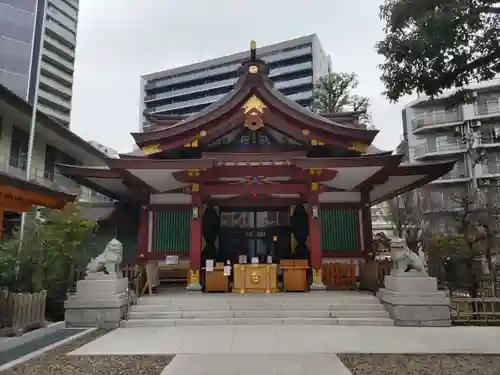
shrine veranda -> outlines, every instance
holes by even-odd
[[[359,123],[359,112],[346,112],[324,115],[315,114],[293,102],[273,87],[267,64],[257,57],[253,46],[248,60],[241,65],[239,79],[233,90],[217,102],[192,116],[149,116],[152,131],[131,134],[140,150],[114,158],[107,158],[107,167],[59,165],[61,172],[79,183],[115,199],[120,209],[119,232],[138,232],[136,262],[164,261],[168,255],[174,255],[189,267],[188,290],[200,290],[208,272],[219,272],[220,278],[212,281],[225,291],[231,291],[230,284],[242,283],[244,292],[271,292],[280,287],[274,277],[277,265],[290,269],[290,282],[297,288],[323,288],[322,264],[333,260],[357,260],[373,258],[371,206],[429,183],[450,171],[455,162],[411,165],[402,163],[402,156],[379,150],[371,145],[378,132]],[[231,265],[231,275],[225,289],[223,265]],[[207,261],[214,260],[214,271],[206,271]]]

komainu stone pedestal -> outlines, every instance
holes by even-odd
[[[386,287],[378,291],[377,296],[389,312],[391,317],[395,320],[395,324],[399,326],[451,326],[450,307],[450,300],[443,291],[438,291],[436,278],[423,275],[411,276],[410,272],[403,276],[385,276],[384,282]]]
[[[128,279],[124,278],[117,274],[89,274],[85,280],[81,280],[77,282],[76,294],[70,295],[65,303],[65,320],[68,327],[86,327],[115,328],[119,327],[119,323],[124,317],[127,311],[129,301],[128,298]]]

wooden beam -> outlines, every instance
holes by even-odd
[[[138,177],[128,170],[123,168],[118,169],[118,171],[123,178],[123,183],[128,187],[141,194],[142,195],[146,195],[160,193],[159,191]]]
[[[239,184],[216,184],[203,186],[203,193],[207,195],[214,195],[237,194],[242,195],[263,194],[267,195],[278,194],[305,194],[309,192],[309,186],[306,184],[286,184],[280,183],[272,184],[264,183],[250,184],[243,183]]]
[[[219,207],[221,211],[227,211],[236,208],[241,208],[252,207],[252,210],[258,208],[262,208],[263,211],[270,210],[274,208],[279,210],[283,209],[288,211],[290,206],[295,205],[301,202],[300,198],[278,198],[266,195],[248,196],[242,196],[226,199],[211,199],[211,201],[215,206]]]
[[[335,178],[337,172],[333,170],[315,170],[311,171],[291,166],[261,166],[257,167],[249,166],[228,166],[224,167],[217,167],[206,170],[196,171],[182,171],[174,172],[173,175],[177,181],[189,183],[202,182],[210,182],[222,179],[235,178],[233,179],[257,177],[262,178],[289,177],[290,181],[308,182],[315,181],[319,182],[324,181],[329,181]]]

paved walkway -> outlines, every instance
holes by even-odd
[[[344,353],[373,353],[410,354],[465,353],[500,354],[500,328],[488,327],[418,328],[414,327],[296,326],[218,326],[212,327],[132,328],[118,329],[78,349],[70,354],[83,355],[127,355],[182,354],[321,354]]]
[[[228,355],[218,354],[180,354],[175,357],[162,373],[161,375],[277,375],[351,375],[351,372],[347,369],[336,355],[306,354],[232,354]]]

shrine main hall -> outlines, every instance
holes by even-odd
[[[81,184],[113,198],[117,204],[133,208],[121,218],[122,223],[135,222],[138,240],[136,259],[138,263],[163,262],[169,257],[187,265],[189,270],[187,290],[249,292],[303,291],[324,289],[322,266],[330,261],[373,260],[371,211],[370,207],[433,181],[451,170],[455,162],[413,165],[402,163],[402,155],[379,150],[371,145],[379,130],[367,129],[359,120],[360,112],[346,112],[318,115],[292,101],[274,88],[265,62],[258,58],[253,43],[247,61],[243,62],[235,88],[217,102],[190,116],[158,116],[149,118],[151,131],[131,134],[140,150],[114,158],[107,158],[107,167],[59,165],[60,171]]]

